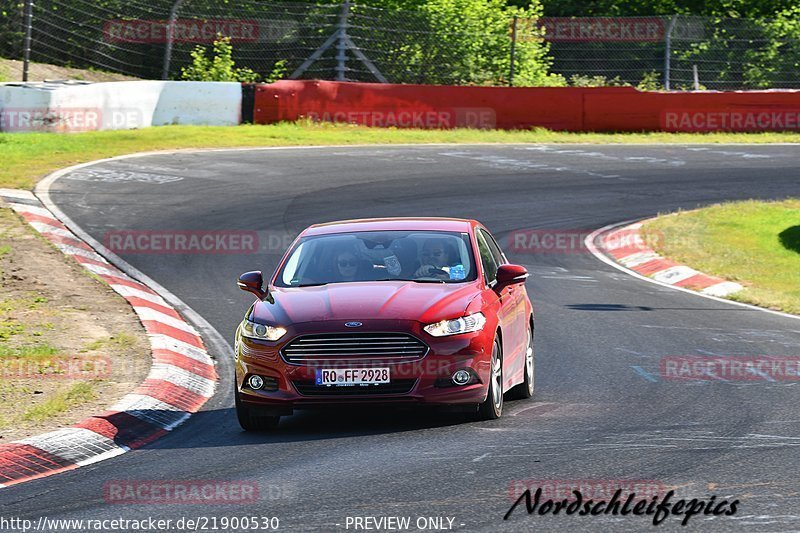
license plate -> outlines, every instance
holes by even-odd
[[[390,383],[390,368],[347,368],[345,369],[320,369],[316,371],[316,385],[337,385],[342,386],[365,385],[373,385]]]

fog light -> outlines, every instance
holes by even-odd
[[[249,386],[253,389],[261,389],[264,384],[264,381],[261,376],[257,375],[251,375],[248,381]]]
[[[468,383],[471,379],[471,374],[466,370],[457,370],[451,377],[453,383],[460,386]]]

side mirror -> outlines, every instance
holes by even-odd
[[[260,300],[268,300],[272,303],[274,303],[268,291],[263,288],[263,277],[261,271],[251,271],[242,274],[239,278],[237,284],[239,288],[245,291],[250,292],[256,296]]]
[[[518,284],[524,283],[529,276],[529,274],[526,268],[520,265],[508,264],[499,266],[496,275],[497,282],[494,289],[498,291],[508,286]]]

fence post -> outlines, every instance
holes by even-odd
[[[348,38],[347,33],[347,28],[350,5],[350,0],[345,0],[342,7],[339,19],[339,38],[336,46],[337,50],[337,64],[335,68],[337,81],[346,81],[345,73],[347,69],[346,65],[347,61]]]
[[[511,47],[510,50],[510,61],[509,82],[509,86],[513,86],[513,82],[515,70],[515,53],[517,37],[517,24],[518,16],[514,14],[513,18]]]
[[[666,31],[665,38],[664,74],[664,86],[665,90],[669,91],[670,87],[671,54],[672,48],[671,44],[672,32],[676,22],[678,15],[673,15],[671,18]]]
[[[168,24],[166,29],[167,33],[162,72],[162,80],[167,80],[169,76],[174,37],[174,32],[177,15],[183,1],[184,0],[175,0],[170,12]]]
[[[33,0],[25,0],[24,15],[25,34],[23,48],[23,68],[22,81],[27,83],[29,75],[29,68],[31,47],[32,35],[33,4]]]

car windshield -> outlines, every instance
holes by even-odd
[[[278,287],[297,287],[350,282],[405,281],[424,283],[459,283],[476,280],[476,272],[469,235],[464,233],[429,231],[382,231],[342,233],[307,237],[297,242],[275,280]]]

